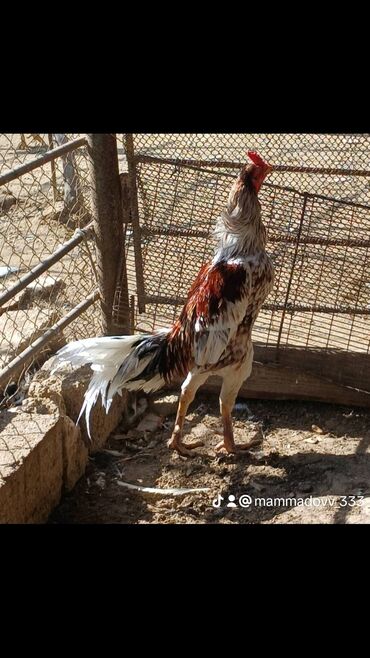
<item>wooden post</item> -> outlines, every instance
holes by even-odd
[[[113,309],[116,287],[120,276],[122,282],[122,268],[126,268],[124,262],[122,265],[123,242],[123,221],[116,134],[88,134],[87,137],[92,188],[92,208],[96,238],[97,268],[99,286],[101,299],[102,319],[102,327],[104,335],[120,335],[124,333],[129,333],[129,306],[127,289],[120,292],[127,296],[127,328],[120,323],[118,327],[113,320]]]

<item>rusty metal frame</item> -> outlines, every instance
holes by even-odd
[[[223,167],[233,169],[239,169],[246,163],[221,160],[201,160],[173,158],[164,158],[157,156],[151,156],[140,154],[135,154],[135,163],[157,163],[168,164],[176,166],[187,166],[204,170],[204,167]],[[282,173],[293,173],[320,174],[352,176],[370,176],[370,170],[352,170],[340,168],[328,168],[297,166],[279,165],[275,165],[273,169],[277,172]]]
[[[355,309],[343,306],[338,306],[322,305],[318,304],[314,305],[302,304],[298,303],[292,304],[288,302],[287,304],[279,303],[267,303],[262,306],[262,310],[283,311],[287,314],[290,314],[298,312],[311,312],[316,313],[331,314],[333,313],[345,315],[361,315],[365,316],[370,315],[370,308],[357,308]],[[186,301],[186,297],[175,297],[164,295],[158,295],[150,294],[145,297],[146,304],[162,304],[174,306],[183,305]]]
[[[145,288],[141,239],[141,230],[139,214],[137,190],[137,182],[136,159],[134,149],[133,134],[126,134],[124,135],[130,190],[130,202],[131,220],[133,228],[133,234],[135,261],[135,267],[137,291],[137,295],[138,309],[140,313],[145,313]]]

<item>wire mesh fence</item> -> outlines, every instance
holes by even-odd
[[[290,347],[323,352],[336,351],[368,356],[370,349],[369,317],[370,311],[370,168],[369,157],[370,135],[323,135],[137,134],[118,137],[119,170],[121,175],[125,248],[118,268],[112,312],[115,327],[127,332],[128,320],[132,331],[151,331],[172,324],[202,263],[211,258],[214,248],[213,229],[240,166],[246,162],[246,149],[257,149],[275,168],[260,192],[263,216],[268,232],[268,249],[274,260],[276,272],[274,289],[259,315],[253,334],[255,344],[274,349],[277,354]],[[0,176],[8,177],[0,189],[0,299],[7,302],[0,305],[0,369],[6,367],[31,342],[44,336],[50,326],[57,326],[57,342],[93,336],[102,333],[101,314],[97,305],[88,308],[71,322],[64,322],[69,313],[95,295],[98,282],[102,285],[101,263],[96,263],[95,246],[89,242],[93,191],[86,141],[79,135],[4,135],[0,135]],[[7,298],[7,293],[40,263],[46,262],[72,238],[73,246],[18,293]],[[26,169],[35,158],[46,158],[48,150],[62,148],[63,154],[31,170]],[[63,146],[81,138],[76,150],[63,150]],[[108,190],[110,171],[104,180]]]
[[[0,187],[0,294],[2,298],[35,267],[49,259],[53,253],[91,223],[91,186],[86,145],[20,175]],[[78,305],[86,300],[96,288],[95,251],[89,240],[83,239],[59,260],[0,307],[0,371],[20,352]],[[11,175],[37,158],[41,158],[49,151],[81,137],[77,135],[49,134],[38,135],[0,134],[0,176]],[[80,316],[60,333],[55,342],[87,337],[100,332],[100,319],[95,307],[91,306]],[[16,374],[16,382],[24,373],[24,367]],[[37,361],[44,357],[40,354]]]
[[[205,167],[210,165],[222,170],[238,169],[246,160],[246,151],[250,149],[260,151],[266,160],[274,165],[274,171],[268,179],[271,184],[294,187],[300,191],[316,194],[325,194],[341,200],[363,203],[370,203],[369,160],[370,134],[171,134],[136,134],[134,138],[135,155],[140,162],[151,157],[181,162],[187,160]]]
[[[370,135],[274,135],[230,134],[190,135],[186,134],[162,135],[140,134],[133,137],[133,149],[126,148],[129,168],[135,172],[138,201],[138,221],[127,228],[127,263],[130,294],[136,298],[135,329],[149,331],[171,324],[177,316],[191,284],[202,263],[212,257],[214,246],[212,232],[217,218],[224,206],[234,177],[246,159],[246,151],[256,149],[275,169],[259,193],[264,221],[268,231],[268,249],[275,263],[276,276],[274,289],[260,314],[254,330],[256,344],[278,348],[291,347],[320,350],[340,350],[370,354],[370,258]]]

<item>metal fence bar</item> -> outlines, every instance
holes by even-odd
[[[107,335],[122,334],[122,325],[115,325],[113,314],[114,299],[119,277],[122,272],[122,253],[124,245],[123,236],[123,215],[116,134],[88,134],[87,137],[92,185],[92,202],[96,242],[97,268],[101,302],[103,333]],[[128,293],[126,289],[127,303],[127,313],[129,312]]]
[[[137,295],[138,309],[140,313],[145,312],[145,294],[144,271],[142,254],[141,233],[137,194],[136,167],[133,138],[133,134],[126,134],[125,145],[130,185],[130,196],[131,218],[133,229],[134,251],[135,254]]]
[[[336,246],[370,248],[370,240],[352,239],[336,239],[324,238],[319,236],[315,237],[304,237],[299,239],[300,244],[327,246]],[[268,235],[267,241],[273,243],[286,243],[295,244],[298,240],[298,236],[286,235]]]
[[[310,312],[328,314],[337,313],[335,314],[352,315],[370,315],[370,308],[364,307],[354,309],[349,307],[345,307],[324,305],[306,305],[298,303],[293,304],[277,303],[267,303],[262,306],[262,310],[281,311],[286,311],[286,313],[305,312]],[[146,295],[145,300],[147,304],[159,304],[175,306],[186,304],[186,297],[175,297],[163,295]]]
[[[158,163],[171,164],[177,166],[191,165],[194,166],[201,163],[205,166],[218,167],[224,167],[238,169],[244,166],[245,162],[222,161],[220,160],[199,160],[187,159],[165,158],[154,156],[135,154],[135,161],[145,163]],[[370,170],[353,170],[337,168],[314,167],[279,165],[274,165],[273,169],[277,172],[282,173],[288,172],[293,173],[309,173],[318,174],[339,175],[362,176],[370,176]]]
[[[75,307],[65,316],[51,327],[40,337],[36,340],[12,360],[0,373],[0,386],[8,383],[14,373],[18,371],[23,366],[31,359],[39,353],[41,349],[53,340],[55,336],[91,306],[99,297],[99,291],[95,290],[82,302]]]
[[[53,193],[53,197],[55,203],[58,199],[58,195],[57,184],[56,173],[55,160],[51,160],[51,178]],[[54,149],[53,136],[52,134],[48,134],[49,149],[52,150]]]
[[[141,226],[141,233],[143,237],[159,236],[182,237],[197,237],[206,239],[211,237],[211,233],[206,231],[200,230],[187,229],[186,227],[182,228],[149,228],[145,226]]]
[[[303,197],[303,196],[307,195],[311,198],[339,203],[342,205],[370,210],[370,206],[368,205],[316,193],[308,192],[302,192],[299,190],[290,186],[276,184],[265,181],[263,187],[275,190],[280,190],[286,192],[290,192]],[[230,172],[223,172],[211,170],[202,166],[189,164],[188,161],[178,160],[173,160],[151,156],[142,156],[150,158],[153,157],[155,161],[154,164],[170,164],[192,170],[204,173],[208,173],[214,176],[231,178],[235,179],[235,174]],[[241,164],[229,163],[230,167],[240,169],[243,165]],[[370,171],[362,170],[361,175],[370,177]],[[346,171],[346,175],[357,175],[350,170],[341,170],[342,172]],[[279,167],[274,167],[274,171],[281,173]],[[308,173],[302,171],[300,168],[295,173]],[[322,168],[317,173],[326,173]]]
[[[302,231],[305,214],[308,198],[308,194],[304,194],[304,198],[302,207],[300,220],[298,232],[295,249],[292,261],[290,274],[289,279],[287,286],[286,294],[279,330],[276,346],[276,354],[278,354],[285,319],[292,282],[298,253],[298,248],[300,243],[300,239]]]
[[[122,249],[118,272],[113,308],[113,317],[114,325],[121,328],[121,333],[125,335],[132,333],[132,311],[130,307],[128,288],[127,266],[126,259],[126,235],[123,229]],[[128,173],[120,173],[120,185],[122,205],[122,214],[123,228],[125,229],[130,222],[131,218],[130,207],[129,178]]]
[[[212,238],[212,233],[206,231],[181,228],[148,228],[144,226],[140,229],[144,237],[158,236],[202,238],[207,239]],[[352,239],[334,239],[318,237],[308,237],[300,238],[300,243],[304,244],[328,246],[344,246],[370,248],[370,240]],[[269,234],[266,242],[275,243],[286,243],[295,244],[297,240],[297,236],[283,234],[279,235]]]
[[[33,268],[30,272],[23,277],[7,291],[0,295],[0,307],[2,306],[30,284],[34,280],[72,250],[80,243],[88,239],[93,233],[93,222],[83,229],[77,229],[75,235],[70,240],[65,243],[50,256],[46,258],[40,263]]]
[[[87,144],[86,138],[77,138],[79,139],[72,140],[66,144],[46,152],[44,155],[29,162],[23,165],[16,167],[10,171],[0,176],[0,186],[4,185],[18,178],[55,159],[81,147]]]

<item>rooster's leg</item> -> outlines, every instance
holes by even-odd
[[[203,441],[196,441],[185,443],[182,441],[183,427],[187,411],[189,406],[194,399],[196,392],[201,384],[205,382],[208,376],[209,375],[191,375],[190,372],[182,387],[177,414],[173,433],[168,443],[168,447],[176,451],[183,456],[192,456],[191,450],[204,445]]]
[[[224,439],[215,448],[216,452],[224,450],[228,453],[238,453],[236,452],[247,450],[261,442],[260,439],[253,439],[247,443],[239,444],[235,444],[233,430],[231,414],[241,383],[251,374],[253,353],[254,352],[250,351],[243,367],[235,371],[228,372],[224,377],[220,395],[220,410],[222,418]]]
[[[215,448],[216,452],[224,450],[228,453],[238,453],[236,452],[247,450],[261,442],[260,440],[254,439],[246,443],[240,444],[235,444],[232,424],[231,411],[234,405],[230,407],[226,406],[221,400],[220,402],[221,412],[224,431],[224,438]]]

